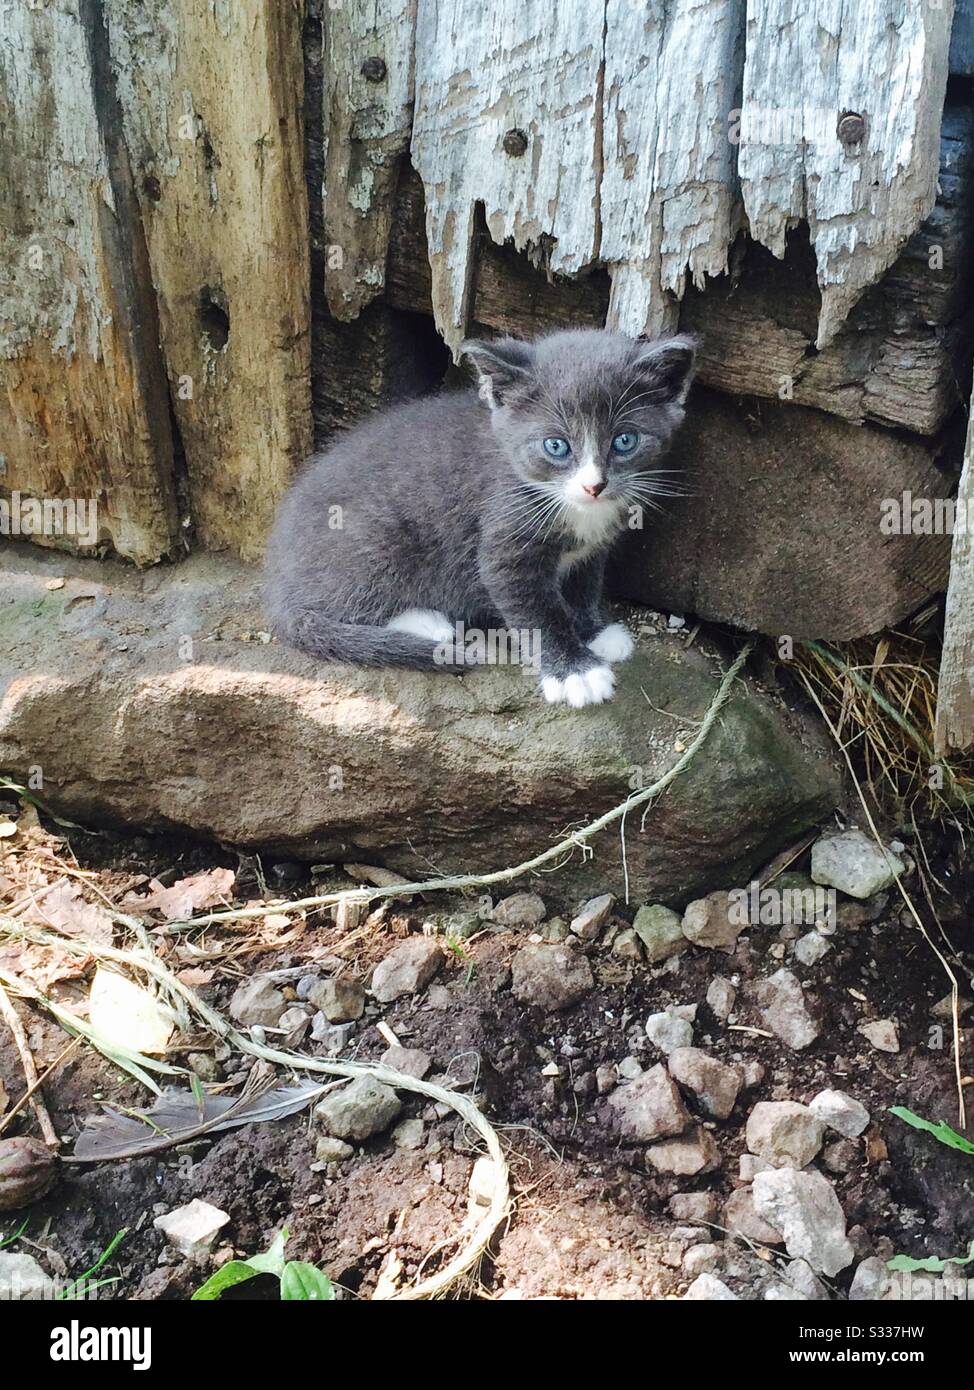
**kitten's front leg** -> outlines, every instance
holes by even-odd
[[[494,553],[481,555],[480,573],[493,602],[509,629],[539,635],[541,690],[548,701],[566,703],[576,708],[605,701],[611,697],[614,687],[614,677],[608,665],[598,659],[578,634],[573,616],[562,594],[553,565],[540,564],[538,554],[520,555],[516,560]]]
[[[565,576],[562,587],[565,599],[574,617],[576,629],[580,638],[598,658],[609,663],[626,661],[634,650],[634,641],[624,626],[618,623],[607,623],[602,604],[606,555],[602,552],[587,559],[570,569]]]

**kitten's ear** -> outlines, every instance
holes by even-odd
[[[690,336],[682,335],[641,344],[634,366],[645,394],[644,399],[651,404],[683,404],[693,378],[698,340]]]
[[[467,340],[461,346],[461,354],[470,359],[477,373],[480,397],[493,409],[509,403],[519,395],[525,394],[532,384],[533,347],[529,344],[510,337],[491,341]]]

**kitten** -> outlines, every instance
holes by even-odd
[[[370,666],[457,669],[468,653],[455,639],[458,623],[479,631],[506,629],[539,633],[541,690],[546,700],[578,707],[609,699],[615,682],[609,664],[628,658],[634,644],[622,625],[606,623],[601,605],[605,557],[636,507],[654,507],[654,498],[673,492],[659,463],[683,417],[694,361],[694,340],[680,336],[649,343],[598,330],[571,330],[529,343],[511,339],[463,344],[479,378],[479,387],[399,405],[363,423],[310,462],[281,505],[266,555],[266,599],[272,626],[280,639],[323,660]]]

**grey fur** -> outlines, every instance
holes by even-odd
[[[600,603],[606,552],[627,522],[627,505],[653,506],[653,496],[672,492],[665,472],[652,476],[683,417],[683,405],[693,370],[694,342],[682,337],[647,344],[593,329],[551,334],[529,345],[512,339],[464,345],[479,377],[479,389],[448,393],[390,408],[360,425],[312,460],[293,485],[279,511],[269,544],[266,565],[266,602],[273,629],[281,639],[323,660],[360,665],[444,669],[435,643],[422,637],[381,626],[407,609],[436,609],[474,630],[507,628],[541,632],[541,674],[561,681],[602,664],[587,645],[605,624]],[[605,489],[595,502],[555,504],[562,490],[584,455],[600,469]],[[566,466],[548,459],[541,442],[550,435],[566,438],[574,451]],[[611,441],[625,428],[641,436],[636,453],[623,459],[612,452]],[[604,535],[592,519],[605,519]]]

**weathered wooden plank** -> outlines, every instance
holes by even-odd
[[[945,625],[939,683],[935,736],[935,750],[938,756],[970,748],[974,743],[974,411],[970,418],[964,462],[957,498],[945,616]]]
[[[784,6],[748,0],[739,172],[751,235],[780,257],[784,255],[788,231],[804,218],[809,224],[822,299],[816,342],[820,348],[830,343],[862,292],[890,267],[902,246],[935,204],[938,139],[947,75],[953,0],[934,5],[908,0],[795,0]]]
[[[323,124],[325,160],[322,191],[324,230],[330,252],[325,259],[326,292],[331,313],[340,320],[351,320],[383,289],[395,189],[401,156],[408,148],[412,122],[416,0],[344,0],[340,7],[322,6],[323,50]]]
[[[600,259],[608,265],[612,279],[608,324],[635,337],[674,328],[688,273],[696,284],[727,269],[728,248],[743,221],[730,117],[739,104],[743,61],[743,6],[739,0],[675,0],[669,4],[634,5],[630,0],[607,0],[606,17]]]
[[[93,0],[6,7],[0,32],[0,86],[5,94],[0,165],[0,449],[0,493],[97,504],[97,534],[35,537],[76,549],[89,539],[141,564],[154,562],[173,549],[178,531],[167,391],[144,245],[109,69],[99,5]]]
[[[309,338],[307,201],[303,174],[301,0],[104,0],[128,146],[136,171],[152,273],[159,297],[162,343],[185,454],[193,526],[206,548],[229,548],[248,558],[260,555],[274,510],[291,473],[310,448]]]
[[[544,0],[418,0],[416,48],[416,101],[411,158],[425,185],[428,242],[432,273],[432,305],[437,324],[447,344],[455,350],[467,328],[475,203],[483,203],[490,234],[498,243],[510,238],[518,249],[529,249],[554,272],[576,272],[596,257],[599,243],[598,168],[600,161],[604,6]]]

